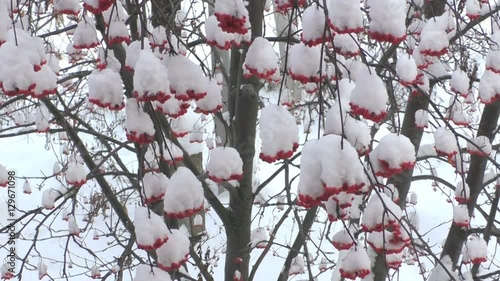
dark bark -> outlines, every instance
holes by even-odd
[[[471,199],[468,205],[469,213],[471,216],[476,206],[477,199],[483,187],[483,180],[487,162],[487,157],[471,156],[471,161],[468,174],[466,181],[469,186]],[[442,252],[442,256],[449,255],[453,263],[456,264],[460,256],[463,244],[467,237],[467,230],[453,224],[450,229]],[[480,122],[477,136],[487,136],[491,143],[494,138],[494,132],[498,122],[500,110],[500,101],[486,106],[485,107]]]
[[[429,106],[428,97],[420,96],[410,96],[407,104],[401,130],[401,134],[409,138],[415,148],[417,154],[420,145],[423,133],[423,129],[418,129],[415,125],[415,115],[416,111],[421,109],[427,111]],[[410,169],[391,178],[390,182],[394,184],[398,190],[399,194],[399,200],[401,208],[405,207],[406,198],[412,181],[413,169]],[[425,1],[424,8],[425,17],[428,19],[433,17],[442,15],[444,12],[446,0],[431,0],[429,1]],[[374,281],[382,281],[386,280],[388,273],[388,269],[386,265],[384,256],[378,255],[372,269],[374,276]],[[431,89],[433,88],[431,84]]]
[[[181,2],[180,0],[151,0],[152,8],[152,13],[151,20],[153,27],[164,26],[168,30],[173,30],[175,25],[174,21],[176,13],[180,10],[180,6]]]
[[[255,143],[259,97],[259,92],[261,85],[257,79],[243,80],[241,68],[245,57],[236,50],[232,50],[231,57],[229,87],[230,91],[228,99],[228,109],[233,120],[230,126],[230,145],[237,149],[243,161],[243,177],[236,192],[231,193],[229,223],[225,225],[227,240],[227,246],[225,266],[225,281],[232,281],[236,270],[240,271],[243,280],[248,280],[249,270],[251,219],[253,199],[252,187],[253,183],[253,165],[255,153]],[[263,10],[264,0],[255,0],[250,2],[248,9],[252,32],[252,36],[262,36]],[[244,46],[244,55],[249,47]]]

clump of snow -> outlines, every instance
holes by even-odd
[[[416,62],[414,58],[407,54],[402,54],[398,59],[396,65],[396,70],[398,75],[401,80],[401,84],[405,86],[408,86],[416,83],[417,81],[418,70]]]
[[[363,68],[357,75],[355,86],[351,93],[350,101],[351,111],[353,114],[360,115],[367,119],[377,123],[383,120],[383,119],[387,114],[387,109],[388,95],[384,83],[374,70],[371,71],[367,68]]]
[[[178,168],[171,177],[169,182],[169,186],[166,191],[164,198],[164,211],[166,216],[179,219],[195,215],[203,209],[204,196],[202,184],[192,172],[188,168],[182,167],[178,167]]]
[[[249,16],[243,0],[217,0],[215,3],[214,14],[217,19],[219,23],[219,27],[225,32],[232,33],[237,33],[243,35],[248,31]]]
[[[68,164],[68,167],[66,172],[65,175],[68,185],[72,185],[76,187],[79,187],[86,183],[86,172],[83,164],[75,163],[73,162]]]
[[[165,139],[165,146],[164,151],[162,157],[169,165],[174,165],[174,163],[181,162],[183,159],[183,152],[181,148],[180,148],[175,144],[171,141],[167,139],[166,141]]]
[[[357,246],[350,249],[346,254],[341,263],[339,270],[342,277],[350,279],[363,278],[371,273],[371,264],[370,259],[365,249]]]
[[[414,146],[406,136],[392,133],[384,136],[380,141],[378,145],[370,154],[370,160],[376,175],[386,177],[388,178],[403,171],[411,169],[415,164],[416,158],[416,154]]]
[[[463,253],[465,250],[465,254],[463,260],[464,264],[472,263],[473,264],[480,264],[487,261],[488,250],[486,241],[484,239],[474,235],[465,242]]]
[[[471,155],[475,155],[481,157],[487,156],[491,154],[492,150],[492,146],[487,136],[478,136],[474,138],[473,137],[472,142],[467,142],[467,152],[471,154]]]
[[[360,54],[360,50],[359,45],[356,34],[336,34],[333,41],[335,51],[339,54],[347,58],[349,58],[357,56]]]
[[[164,244],[159,248],[157,249],[158,261],[158,266],[162,269],[166,271],[172,271],[180,268],[187,260],[189,255],[189,251],[190,241],[186,229],[183,228],[179,229],[171,229],[168,234],[168,242]]]
[[[371,232],[375,231],[379,232],[390,226],[399,226],[399,221],[402,215],[402,211],[400,207],[392,200],[383,193],[377,193],[372,195],[363,213],[361,224],[364,231]]]
[[[450,158],[457,154],[459,150],[455,136],[452,132],[448,130],[444,127],[438,127],[434,133],[435,144],[435,148],[438,155],[442,156],[446,156]]]
[[[64,14],[78,16],[80,9],[80,4],[78,0],[55,0],[54,3],[53,9],[55,14]]]
[[[482,76],[480,80],[479,87],[479,98],[483,104],[490,104],[500,100],[500,75],[490,70],[486,70]]]
[[[158,215],[151,210],[146,207],[138,207],[135,211],[134,222],[136,238],[136,241],[139,249],[149,250],[153,250],[158,248],[168,241],[168,236],[169,230],[164,222],[162,217]]]
[[[300,43],[290,46],[288,53],[288,72],[291,78],[304,84],[311,82],[313,83],[317,83],[326,78],[326,63],[321,63],[321,54],[322,46],[307,47],[304,43]]]
[[[417,128],[427,128],[428,126],[429,120],[428,111],[427,111],[423,109],[420,109],[415,112],[415,124]]]
[[[73,37],[73,47],[76,49],[88,49],[93,48],[99,46],[99,41],[97,37],[97,33],[94,21],[91,17],[84,16],[83,20],[79,22],[74,32]]]
[[[325,25],[328,27],[328,23],[325,19],[325,11],[317,6],[316,3],[311,3],[313,4],[305,9],[302,15],[302,28],[301,41],[306,45],[310,47],[318,45],[326,41],[326,42],[330,41],[329,36],[330,36],[328,28],[327,27],[325,34]]]
[[[370,144],[371,140],[370,129],[367,124],[362,121],[357,120],[346,113],[340,115],[340,110],[338,105],[334,104],[326,114],[325,127],[325,135],[331,134],[340,135],[344,135],[351,145],[355,148],[359,155],[364,155],[368,153],[370,149]],[[343,107],[347,104],[342,104]],[[341,109],[349,110],[344,108]]]
[[[162,200],[166,190],[168,186],[168,182],[169,180],[167,176],[162,173],[149,172],[144,175],[143,180],[143,186],[141,192],[144,197],[144,204],[150,204]]]
[[[297,275],[302,274],[306,272],[306,266],[304,258],[300,255],[297,255],[292,261],[288,275],[289,274],[290,276],[295,275]]]
[[[101,70],[95,70],[90,74],[88,79],[89,97],[89,102],[103,108],[108,108],[111,110],[120,110],[124,108],[125,104],[123,101],[123,96],[122,81],[120,75],[116,72],[109,68]]]
[[[267,247],[267,242],[269,239],[265,228],[261,227],[258,227],[251,231],[250,238],[251,242],[250,247],[252,248],[257,247],[255,248],[260,248],[262,249]]]
[[[159,268],[144,264],[139,264],[136,269],[135,277],[134,277],[133,281],[171,281],[170,275],[165,271]]]
[[[260,155],[261,160],[271,163],[283,159],[287,159],[291,157],[298,147],[299,134],[295,119],[287,109],[281,106],[270,104],[263,108],[260,115],[259,124],[260,130],[259,134],[262,141],[262,147]]]
[[[200,112],[204,114],[216,113],[218,111],[223,108],[221,88],[216,79],[210,79],[207,90],[207,95],[201,99],[196,101],[196,107],[195,112]]]
[[[143,111],[143,109],[139,107],[137,100],[134,98],[128,98],[126,105],[126,122],[125,126],[127,138],[128,140],[142,144],[151,143],[154,138],[155,131],[153,122],[148,114]]]
[[[257,76],[258,78],[270,81],[272,80],[273,76],[279,70],[279,65],[277,57],[273,47],[270,42],[266,39],[262,37],[256,37],[248,49],[243,67],[243,74],[247,79],[253,76]]]
[[[163,103],[170,98],[170,87],[167,68],[162,64],[161,60],[148,50],[142,50],[140,53],[138,58],[134,67],[135,73],[134,72],[133,83],[134,87],[133,96],[139,101],[158,101]]]
[[[466,204],[461,204],[456,206],[455,205],[453,212],[453,222],[457,225],[461,227],[468,228],[470,223],[470,218],[467,206]]]
[[[370,10],[370,17],[371,19],[368,33],[372,39],[382,42],[389,42],[393,44],[398,44],[406,38],[406,27],[405,22],[406,18],[405,5],[405,1],[397,0],[369,0]]]
[[[468,95],[470,83],[470,80],[466,72],[462,70],[458,69],[452,73],[450,84],[451,90],[460,95],[463,97],[465,97]]]
[[[455,192],[455,200],[460,204],[467,204],[470,199],[470,189],[467,183],[463,181],[459,181],[458,183],[457,181]]]
[[[332,243],[335,248],[340,251],[343,250],[349,250],[355,243],[351,236],[352,234],[349,233],[349,230],[345,229],[343,229],[339,231],[332,237]]]
[[[328,8],[331,27],[336,33],[344,34],[345,33],[359,33],[364,31],[363,21],[363,17],[362,12],[360,8],[360,4],[358,1],[344,0],[330,0],[329,3],[330,4]]]
[[[174,93],[176,98],[182,101],[188,101],[192,99],[198,100],[206,96],[209,82],[208,78],[203,73],[200,67],[188,58],[181,55],[177,55],[175,56],[171,56],[163,60],[168,70],[168,78],[170,82],[170,90],[173,95]]]
[[[210,153],[209,161],[206,168],[209,178],[215,182],[227,181],[230,180],[240,180],[243,175],[243,162],[238,152],[235,148],[229,147],[217,147],[212,149]]]

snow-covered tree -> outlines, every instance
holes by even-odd
[[[1,254],[8,258],[0,266],[0,278],[67,280],[279,280],[336,280],[355,279],[382,281],[397,275],[408,280],[487,280],[500,277],[500,263],[491,240],[500,237],[497,208],[500,197],[499,117],[500,107],[500,0],[273,0],[153,0],[149,1],[121,0],[1,0],[0,5],[0,189],[8,207],[0,222]]]

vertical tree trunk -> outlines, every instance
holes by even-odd
[[[466,181],[470,189],[470,201],[468,204],[469,215],[471,216],[476,206],[477,199],[483,187],[484,172],[486,171],[487,158],[473,155],[471,159],[470,167]],[[441,256],[449,255],[454,265],[457,263],[464,243],[467,237],[467,230],[454,224],[450,228]],[[500,101],[486,106],[485,107],[480,122],[477,135],[480,136],[485,136],[492,142],[495,136],[494,133],[499,119],[500,109]]]
[[[230,84],[228,101],[229,113],[232,118],[230,142],[238,151],[243,161],[243,177],[237,190],[230,198],[230,225],[225,225],[227,240],[227,245],[225,267],[225,281],[232,281],[236,269],[240,272],[243,280],[247,280],[249,271],[251,219],[253,199],[252,185],[253,181],[253,167],[255,152],[255,142],[260,84],[257,78],[248,80],[243,78],[241,68],[245,58],[238,51],[233,49],[231,54]],[[252,0],[248,7],[252,33],[252,37],[262,36],[263,10],[264,0]],[[244,55],[248,49],[248,46],[244,46]]]
[[[423,131],[415,126],[415,114],[417,110],[428,110],[429,103],[426,97],[410,96],[406,108],[401,130],[401,134],[409,138],[414,146],[417,154],[422,139]],[[411,184],[413,173],[413,169],[410,169],[391,178],[390,181],[397,187],[399,194],[399,204],[401,208],[405,207],[406,198]],[[446,4],[446,0],[432,0],[430,1],[425,1],[424,6],[425,17],[429,19],[433,17],[442,15]],[[385,281],[388,274],[388,267],[386,266],[385,255],[377,255],[374,265],[372,270],[374,274],[374,281]],[[431,89],[433,88],[431,84]]]

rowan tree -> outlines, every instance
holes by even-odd
[[[492,237],[499,237],[497,214],[500,191],[498,140],[500,105],[500,3],[496,0],[362,0],[223,0],[207,1],[154,0],[21,0],[0,2],[0,137],[5,148],[0,154],[0,186],[9,186],[9,175],[16,171],[19,195],[7,204],[17,206],[15,218],[0,225],[0,233],[16,234],[16,270],[7,262],[1,267],[1,278],[25,280],[36,271],[40,279],[61,280],[185,280],[340,280],[361,278],[378,281],[408,276],[414,280],[494,280],[500,273]],[[417,206],[442,212],[422,217]],[[28,168],[32,162],[51,163],[49,167]],[[10,140],[29,139],[12,150]],[[9,239],[0,241],[7,254]],[[422,277],[407,273],[417,267]]]

